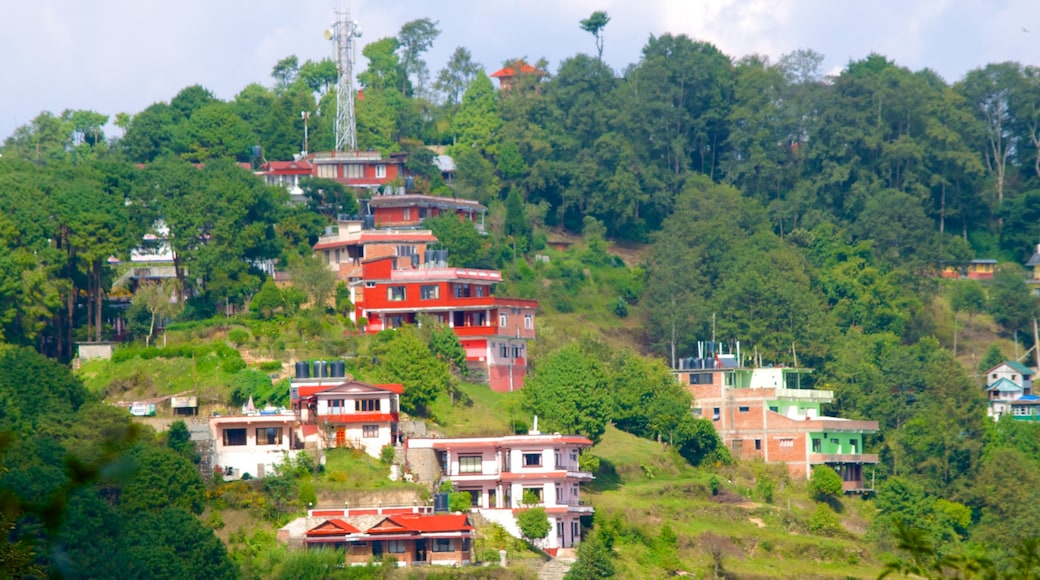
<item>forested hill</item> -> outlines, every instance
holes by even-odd
[[[636,356],[674,389],[666,363],[693,354],[698,338],[740,339],[762,363],[815,367],[815,384],[836,391],[836,413],[880,421],[867,451],[880,454],[878,507],[884,524],[904,519],[923,525],[931,543],[952,553],[968,545],[1009,558],[1006,538],[1040,537],[1040,485],[1039,437],[1031,425],[988,421],[976,370],[1030,348],[1037,301],[1029,292],[1022,267],[1040,236],[1040,73],[1017,63],[989,64],[951,85],[929,70],[911,72],[876,54],[851,63],[834,78],[821,75],[819,55],[803,49],[772,63],[756,55],[735,61],[711,45],[681,36],[650,37],[640,60],[619,73],[590,55],[575,55],[554,69],[539,61],[504,91],[460,47],[444,70],[431,77],[421,57],[438,33],[430,21],[406,23],[399,36],[369,42],[356,105],[359,148],[406,153],[417,191],[475,199],[489,206],[486,237],[458,219],[428,220],[453,265],[502,269],[498,295],[539,299],[538,340],[531,353],[533,378],[559,356],[573,357],[598,370],[591,377],[621,376],[635,390],[627,408],[597,400],[596,419],[616,422],[656,394],[643,383]],[[67,362],[77,341],[114,337],[112,302],[124,301],[130,339],[153,341],[157,319],[202,326],[238,312],[270,353],[283,351],[291,327],[299,337],[343,336],[349,293],[336,293],[310,248],[337,213],[353,213],[360,195],[329,181],[304,180],[307,205],[290,205],[285,190],[268,186],[240,164],[258,163],[250,148],[259,143],[267,160],[288,160],[302,148],[305,122],[312,151],[331,150],[335,105],[334,66],[288,57],[275,64],[269,84],[252,84],[227,103],[197,85],[137,113],[114,115],[122,137],[106,138],[107,115],[89,111],[44,112],[4,141],[0,168],[0,340]],[[161,218],[176,256],[174,281],[131,296],[120,281],[130,254]],[[974,257],[999,260],[993,281],[943,280],[936,275],[944,266],[959,267]],[[444,146],[458,169],[451,184],[436,170],[429,145]],[[639,411],[636,432],[652,438],[677,425]],[[292,272],[293,285],[280,290],[258,266],[271,261]],[[634,248],[640,259],[627,264],[610,251],[613,244]],[[582,234],[573,244],[548,242],[561,234]],[[596,378],[597,388],[614,393],[616,384]],[[54,435],[65,445],[69,430]]]

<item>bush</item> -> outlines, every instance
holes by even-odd
[[[841,478],[834,469],[825,465],[818,465],[813,467],[811,477],[808,485],[808,489],[811,497],[817,501],[826,501],[831,498],[837,498],[841,496],[843,492],[843,486]]]
[[[245,369],[247,365],[243,359],[239,358],[231,358],[229,357],[223,361],[221,367],[224,372],[230,374],[234,374]]]
[[[228,340],[237,347],[240,347],[247,343],[250,339],[250,334],[246,329],[240,328],[235,328],[228,331]]]
[[[517,524],[523,536],[529,539],[541,539],[546,538],[551,528],[551,525],[548,519],[544,508],[539,507],[526,509],[519,512],[516,517]]]
[[[277,360],[273,361],[264,361],[259,363],[258,367],[260,371],[267,372],[273,372],[282,370],[283,366],[282,362]]]
[[[449,495],[449,510],[452,512],[468,512],[472,506],[472,497],[470,493],[466,492],[451,492]]]
[[[385,465],[389,466],[394,462],[395,456],[395,451],[393,445],[387,444],[381,448],[380,455],[380,461]]]
[[[841,530],[840,521],[836,513],[826,504],[820,502],[810,517],[808,526],[811,533],[832,536],[839,534]]]
[[[775,483],[769,477],[763,476],[756,481],[756,490],[760,498],[767,504],[772,504],[774,500],[775,488]]]
[[[719,492],[721,486],[721,482],[717,475],[713,475],[709,479],[709,485],[711,492],[713,496],[717,496]]]

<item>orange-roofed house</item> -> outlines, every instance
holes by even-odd
[[[519,84],[518,80],[523,77],[529,75],[533,75],[536,77],[542,77],[547,75],[547,73],[521,60],[517,60],[509,66],[507,66],[491,74],[490,77],[495,78],[499,81],[499,88],[503,91],[509,91]],[[537,83],[535,85],[537,91]]]

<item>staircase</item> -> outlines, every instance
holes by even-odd
[[[538,568],[537,575],[538,580],[563,580],[576,560],[564,557],[556,557],[545,562]]]

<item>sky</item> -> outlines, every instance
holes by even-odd
[[[396,34],[404,23],[423,17],[437,21],[442,34],[424,57],[434,77],[457,46],[465,46],[489,74],[510,58],[547,59],[552,73],[564,59],[580,53],[595,54],[594,38],[577,24],[596,10],[606,11],[611,19],[604,32],[604,60],[618,72],[640,59],[640,51],[651,35],[681,34],[712,43],[735,60],[749,54],[763,54],[773,61],[793,50],[808,48],[825,55],[824,72],[837,73],[845,64],[876,52],[914,71],[929,67],[951,83],[987,63],[1011,61],[1040,66],[1040,2],[1025,0],[736,0],[454,0],[439,2],[413,0],[353,0],[348,7],[361,27],[357,69],[366,66],[360,50],[366,43]],[[227,101],[252,82],[271,86],[270,70],[280,59],[295,54],[301,62],[332,56],[332,45],[322,37],[345,0],[99,0],[87,3],[81,0],[0,0],[0,141],[45,110],[58,115],[66,109],[90,109],[113,117],[120,112],[136,113],[158,101],[168,102],[182,89],[198,83]]]

